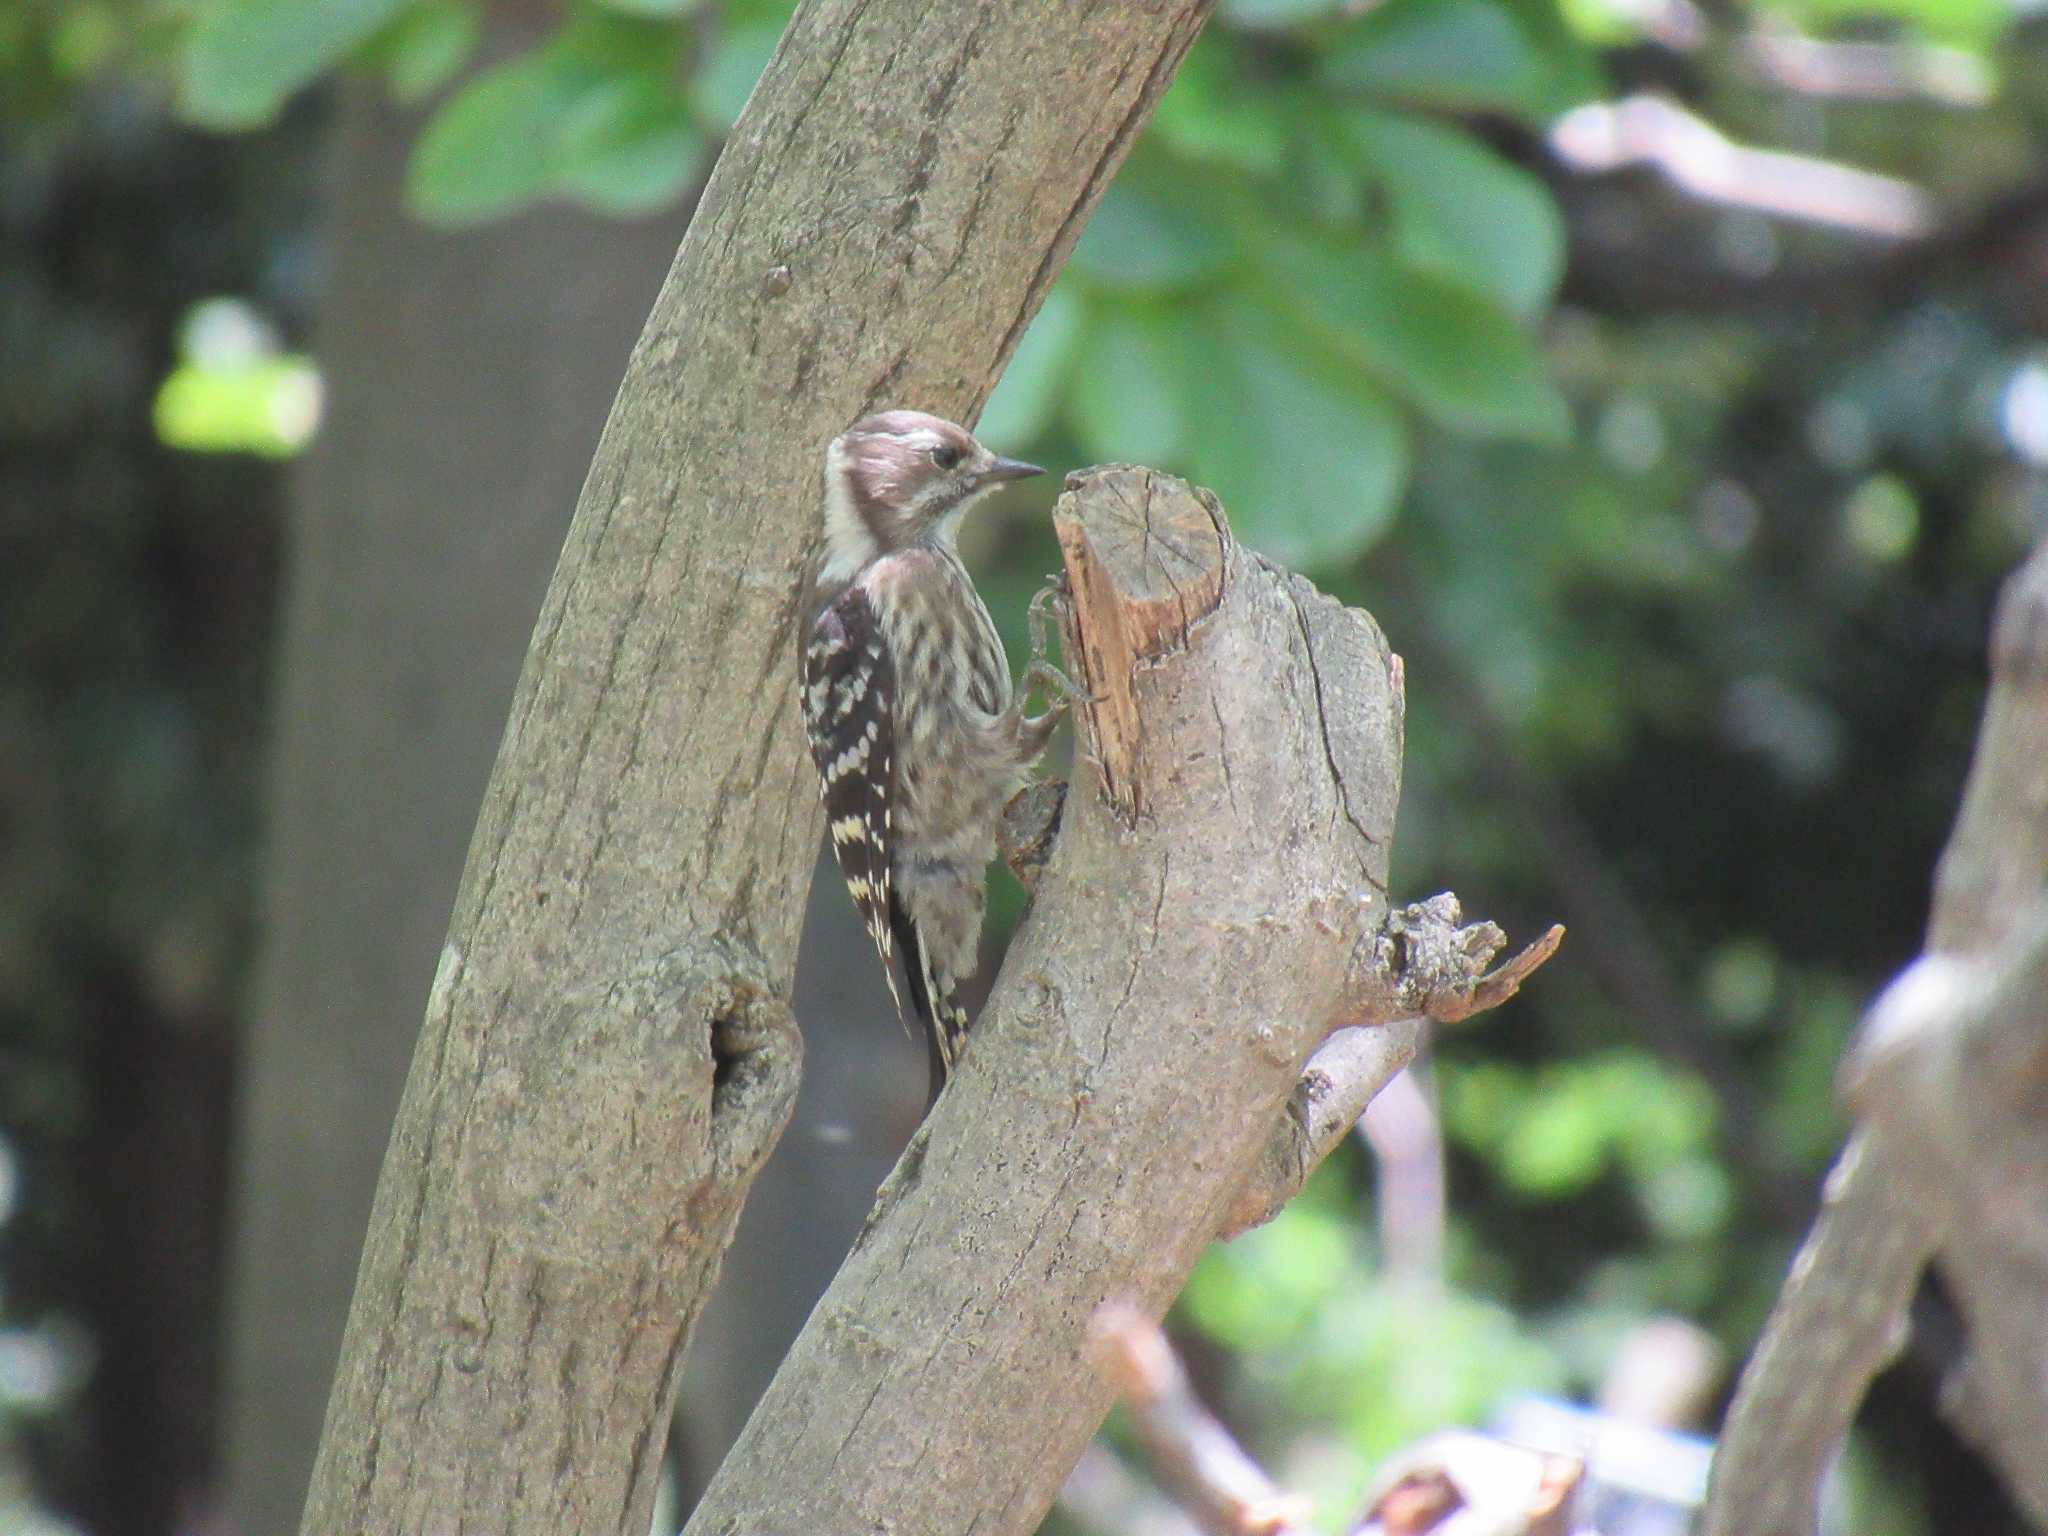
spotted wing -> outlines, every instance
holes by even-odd
[[[802,660],[801,699],[811,752],[820,775],[829,838],[841,873],[881,960],[892,998],[902,1012],[893,970],[891,878],[895,676],[876,613],[865,591],[854,585],[824,609],[812,627]]]

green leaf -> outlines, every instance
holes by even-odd
[[[416,142],[408,168],[406,195],[409,206],[426,222],[451,226],[472,224],[502,215],[533,201],[547,189],[550,155],[559,125],[588,87],[587,77],[544,52],[517,59],[475,77],[434,115]]]
[[[1302,238],[1273,242],[1262,272],[1271,280],[1267,298],[1342,353],[1389,377],[1441,424],[1472,434],[1557,443],[1569,436],[1570,412],[1532,343],[1501,309],[1434,275],[1403,266],[1382,251]]]
[[[1282,109],[1273,93],[1246,79],[1235,65],[1235,52],[1212,31],[1192,48],[1155,112],[1147,133],[1190,162],[1212,162],[1259,176],[1277,175],[1285,166],[1288,132]]]
[[[678,69],[686,40],[685,30],[664,21],[599,9],[573,9],[559,32],[540,50],[571,72],[584,71],[586,85],[594,86],[617,75],[656,74]]]
[[[1068,283],[1056,284],[1027,329],[979,419],[977,434],[988,441],[1018,447],[1037,439],[1046,428],[1059,401],[1084,324],[1084,306]]]
[[[1784,7],[1787,18],[1802,30],[1825,33],[1846,22],[1867,21],[1873,17],[1897,18],[1925,40],[1990,53],[2022,9],[2006,0],[1792,0]]]
[[[610,80],[583,94],[561,123],[546,165],[549,182],[601,211],[621,215],[647,211],[671,201],[701,168],[707,142],[680,87],[665,77],[641,74]]]
[[[1067,418],[1083,450],[1098,460],[1170,465],[1179,461],[1189,434],[1181,381],[1189,362],[1184,328],[1164,306],[1109,302],[1094,307],[1071,394]]]
[[[1543,94],[1548,106],[1546,117],[1554,117],[1574,106],[1616,93],[1587,30],[1588,8],[1583,0],[1572,0],[1572,14],[1568,19],[1561,0],[1499,0],[1516,21],[1542,61]]]
[[[1406,436],[1396,412],[1362,376],[1344,376],[1293,342],[1266,316],[1239,298],[1203,307],[1182,376],[1191,396],[1194,435],[1190,453],[1195,478],[1217,491],[1238,537],[1289,564],[1313,567],[1350,558],[1371,544],[1388,524],[1406,481],[1409,460]]]
[[[1083,276],[1103,286],[1128,290],[1185,287],[1219,272],[1231,258],[1231,248],[1201,208],[1185,198],[1171,198],[1131,185],[1121,178],[1111,185],[1075,248],[1069,265]]]
[[[387,25],[404,6],[407,0],[215,0],[194,18],[177,64],[177,106],[181,116],[204,126],[223,129],[254,127],[270,121],[289,98]]]
[[[1504,160],[1464,132],[1408,116],[1359,110],[1348,119],[1355,143],[1387,192],[1397,248],[1407,264],[1462,283],[1522,318],[1535,316],[1550,304],[1563,271],[1566,231],[1553,197],[1538,178]]]
[[[449,81],[473,53],[481,32],[480,14],[474,5],[430,0],[409,6],[377,37],[372,50],[374,62],[382,69],[392,98],[401,105],[417,105]]]
[[[1400,101],[1457,111],[1494,110],[1517,114],[1539,124],[1551,115],[1546,63],[1515,18],[1494,0],[1392,0],[1363,19],[1354,32],[1325,58],[1321,71],[1325,83],[1340,90],[1360,91]]]

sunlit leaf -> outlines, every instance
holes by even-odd
[[[1168,466],[1178,462],[1189,434],[1181,380],[1189,361],[1182,324],[1165,307],[1111,302],[1095,307],[1073,378],[1068,420],[1083,449],[1095,459]]]
[[[1171,198],[1132,186],[1122,179],[1113,184],[1092,216],[1073,253],[1070,264],[1081,275],[1104,286],[1135,290],[1185,286],[1219,272],[1231,257],[1230,246],[1207,211],[1183,198]]]
[[[362,44],[399,14],[407,0],[214,0],[196,15],[185,37],[178,63],[177,106],[182,116],[211,128],[246,128],[270,121],[288,98]]]
[[[1041,436],[1057,408],[1084,323],[1084,307],[1067,283],[1055,285],[1026,331],[980,417],[977,432],[989,442],[1019,446]]]
[[[1190,342],[1190,362],[1183,374],[1194,409],[1190,458],[1194,475],[1222,498],[1236,535],[1289,564],[1313,566],[1346,559],[1368,546],[1388,524],[1406,480],[1409,448],[1398,414],[1363,377],[1342,378],[1328,363],[1301,350],[1266,317],[1240,298],[1204,306]]]
[[[1546,63],[1514,16],[1494,0],[1392,0],[1366,16],[1344,42],[1330,52],[1322,66],[1324,81],[1338,89],[1364,92],[1413,104],[1458,110],[1498,110],[1541,121],[1552,112]]]
[[[1355,143],[1388,195],[1396,246],[1406,263],[1467,285],[1523,318],[1540,313],[1552,299],[1563,270],[1566,237],[1563,219],[1549,190],[1536,177],[1506,161],[1466,133],[1411,116],[1360,110],[1347,119]]]
[[[561,123],[546,167],[550,183],[603,211],[620,214],[643,212],[670,202],[701,168],[707,143],[680,88],[664,77],[644,73],[616,78],[582,95]]]
[[[153,403],[152,418],[158,439],[168,447],[191,453],[251,453],[274,458],[288,457],[304,447],[319,422],[322,395],[320,377],[309,359],[292,354],[214,366],[188,361],[176,368],[162,383]]]
[[[1907,24],[1927,40],[1982,51],[1989,50],[2023,10],[2008,0],[1790,0],[1783,12],[1791,20],[1819,31],[1844,21],[1890,16]]]
[[[1400,386],[1434,419],[1469,433],[1558,442],[1570,432],[1570,409],[1547,375],[1534,345],[1504,312],[1460,286],[1401,264],[1384,251],[1298,237],[1272,242],[1264,269],[1273,301]]]

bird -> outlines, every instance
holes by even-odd
[[[856,420],[825,451],[821,505],[822,543],[808,577],[800,645],[800,703],[835,859],[883,967],[892,1001],[903,1016],[893,960],[899,955],[913,1011],[925,1034],[930,1068],[928,1109],[959,1062],[970,1025],[959,987],[977,968],[986,871],[1004,804],[1028,781],[1073,691],[1044,655],[1038,600],[1032,604],[1034,651],[1021,688],[1013,686],[1004,646],[956,546],[967,512],[1001,486],[1044,472],[1036,465],[992,453],[962,426],[922,412],[894,408]],[[1052,701],[1043,714],[1026,714],[1026,696],[1037,685]]]

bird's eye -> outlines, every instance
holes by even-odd
[[[952,470],[961,462],[962,454],[957,447],[943,446],[930,450],[930,457],[933,463],[942,470]]]

